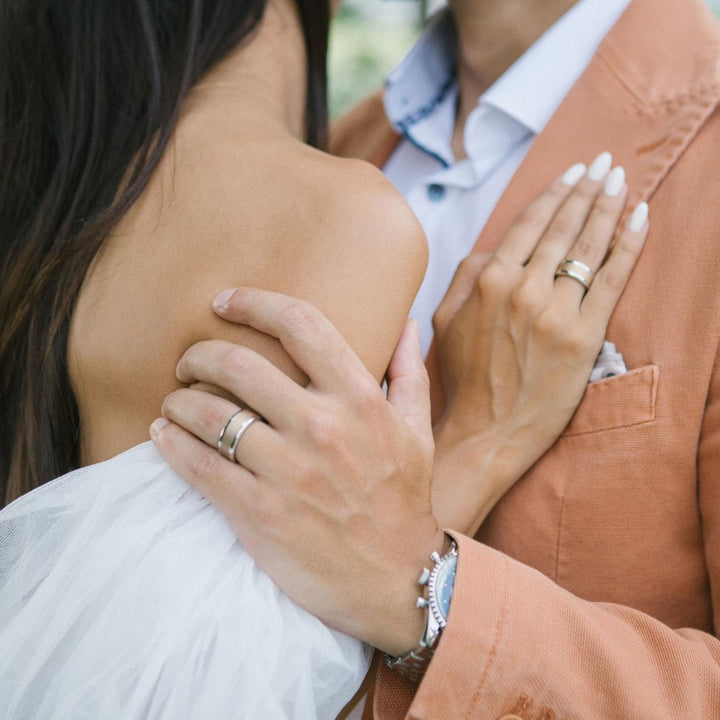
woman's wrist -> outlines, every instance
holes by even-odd
[[[467,428],[446,420],[435,427],[436,452],[435,456],[433,494],[433,509],[438,521],[443,527],[455,529],[469,536],[473,536],[492,509],[508,490],[529,467],[527,449],[500,426],[490,429],[486,432],[469,432]],[[467,497],[472,497],[472,502],[467,502]]]

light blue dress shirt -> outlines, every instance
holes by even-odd
[[[469,253],[495,206],[538,135],[542,131],[571,88],[589,64],[600,43],[629,4],[631,0],[580,0],[480,97],[464,128],[465,159],[456,162],[451,147],[458,93],[455,66],[456,49],[452,18],[448,10],[440,11],[402,63],[388,76],[384,100],[387,115],[404,139],[384,168],[386,175],[408,200],[428,235],[430,253],[428,270],[410,314],[419,321],[424,353],[428,349],[432,336],[432,315],[444,295],[459,262]]]

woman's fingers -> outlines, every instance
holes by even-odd
[[[162,413],[165,418],[184,428],[212,448],[217,448],[221,436],[228,432],[237,433],[242,427],[242,423],[232,425],[230,421],[238,412],[240,421],[253,416],[246,411],[242,411],[237,405],[202,391],[190,389],[181,389],[170,394],[164,401]],[[261,421],[255,421],[245,427],[238,440],[233,443],[233,437],[226,437],[225,447],[234,446],[235,460],[256,475],[264,475],[268,469],[268,459],[276,456],[279,443],[276,431]]]
[[[458,267],[449,288],[433,317],[433,328],[436,336],[442,335],[445,331],[453,318],[470,296],[480,274],[492,257],[492,254],[480,253],[472,253],[461,262]]]
[[[579,163],[570,168],[534,201],[517,216],[495,250],[495,256],[511,264],[524,265],[534,252],[538,242],[545,232],[558,211],[584,176],[586,172],[586,165]]]
[[[602,328],[606,326],[642,251],[648,232],[648,204],[642,201],[634,210],[626,227],[621,233],[604,264],[598,272],[592,285],[580,307],[581,316],[589,322],[595,323]]]
[[[615,236],[619,220],[623,212],[627,195],[625,180],[625,170],[621,167],[615,167],[608,177],[601,194],[597,197],[585,226],[571,247],[562,255],[551,258],[549,270],[565,261],[570,260],[580,263],[581,277],[583,276],[582,265],[589,267],[591,272],[596,272],[601,265]],[[586,291],[582,284],[572,277],[558,276],[555,280],[557,292],[561,301],[580,304]],[[572,265],[566,266],[573,272]]]
[[[610,153],[604,152],[599,155],[590,166],[586,175],[581,179],[553,218],[543,236],[539,241],[528,263],[528,268],[533,275],[545,277],[550,269],[553,273],[559,262],[565,258],[570,248],[583,229],[611,168],[612,160]]]
[[[203,341],[192,346],[185,352],[177,366],[176,375],[180,381],[188,384],[199,381],[220,387],[263,416],[276,428],[291,426],[304,402],[303,389],[264,357],[249,348],[222,341]]]
[[[322,391],[339,391],[371,383],[380,391],[375,381],[338,331],[317,308],[310,303],[273,292],[252,288],[239,288],[232,291],[224,291],[215,299],[214,310],[225,320],[250,326],[279,340],[292,359],[310,379],[314,387]]]

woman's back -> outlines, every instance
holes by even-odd
[[[130,0],[121,6],[83,0],[38,6],[33,0],[18,0],[4,9],[0,32],[0,263],[0,489],[3,504],[84,463],[111,455],[147,437],[145,424],[158,414],[164,390],[175,386],[171,367],[188,342],[220,332],[241,339],[214,319],[207,306],[219,285],[244,282],[310,292],[330,314],[357,301],[340,302],[337,277],[323,290],[329,277],[368,266],[359,222],[379,247],[404,247],[403,236],[416,249],[421,232],[398,199],[377,188],[379,177],[336,169],[333,161],[302,146],[301,139],[320,146],[325,134],[325,57],[331,1],[309,0]],[[372,311],[360,326],[339,323],[359,339],[371,327],[367,348],[382,347]],[[405,275],[412,292],[422,270],[412,260]],[[391,302],[373,282],[364,299]],[[405,264],[407,255],[375,258],[383,272],[395,259]],[[340,246],[352,251],[342,253],[333,266],[333,254]]]
[[[186,347],[199,340],[219,337],[248,344],[264,353],[299,380],[303,378],[276,343],[254,331],[224,324],[211,311],[211,299],[223,288],[243,285],[268,288],[313,301],[337,325],[376,376],[381,378],[422,275],[426,256],[422,232],[409,208],[379,172],[365,163],[335,159],[300,143],[278,115],[276,104],[285,102],[271,80],[260,97],[253,83],[238,77],[236,60],[230,57],[190,94],[171,144],[148,187],[102,247],[83,286],[73,318],[68,354],[69,369],[81,419],[83,464],[104,459],[147,439],[147,426],[159,415],[163,397],[177,387],[173,368]],[[262,31],[252,44],[239,53],[243,69],[269,54]]]
[[[269,0],[268,9],[253,35],[210,71],[183,102],[179,122],[147,186],[108,234],[91,238],[98,246],[76,300],[58,281],[52,289],[72,312],[66,344],[62,330],[52,337],[62,352],[56,370],[67,362],[68,382],[57,390],[65,407],[78,404],[80,427],[43,407],[45,427],[60,426],[67,444],[57,448],[48,432],[34,432],[11,418],[33,415],[35,397],[42,395],[42,372],[33,375],[17,361],[14,370],[30,390],[11,395],[14,413],[6,423],[15,433],[0,450],[0,459],[12,455],[15,477],[8,495],[25,494],[0,513],[0,713],[3,718],[139,717],[332,718],[356,690],[367,669],[368,654],[361,643],[327,627],[288,600],[256,566],[218,510],[175,475],[147,440],[149,423],[160,414],[163,397],[178,385],[173,370],[184,349],[201,338],[223,337],[248,343],[302,381],[302,376],[278,344],[259,333],[220,323],[209,306],[217,291],[240,284],[272,288],[312,300],[339,326],[379,380],[384,372],[423,271],[425,255],[422,233],[410,210],[374,168],[333,158],[305,145],[305,50],[295,10],[313,11],[310,1]],[[15,356],[21,331],[0,336],[0,360]],[[67,317],[49,302],[36,316],[59,328]],[[55,456],[26,473],[26,462],[39,443]],[[61,463],[88,466],[39,487]],[[69,257],[78,238],[69,232],[59,257]],[[217,11],[221,1],[191,3]],[[23,320],[31,329],[36,317],[29,313]],[[81,452],[73,458],[79,428]]]

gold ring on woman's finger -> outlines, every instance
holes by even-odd
[[[589,290],[594,278],[595,274],[589,266],[579,260],[567,259],[560,263],[555,273],[555,278],[562,277],[567,277],[577,282],[582,285],[585,291]]]
[[[237,461],[235,454],[235,450],[242,436],[253,423],[258,420],[263,420],[260,415],[250,410],[238,410],[228,420],[220,434],[217,445],[218,452],[224,457],[236,463]]]

